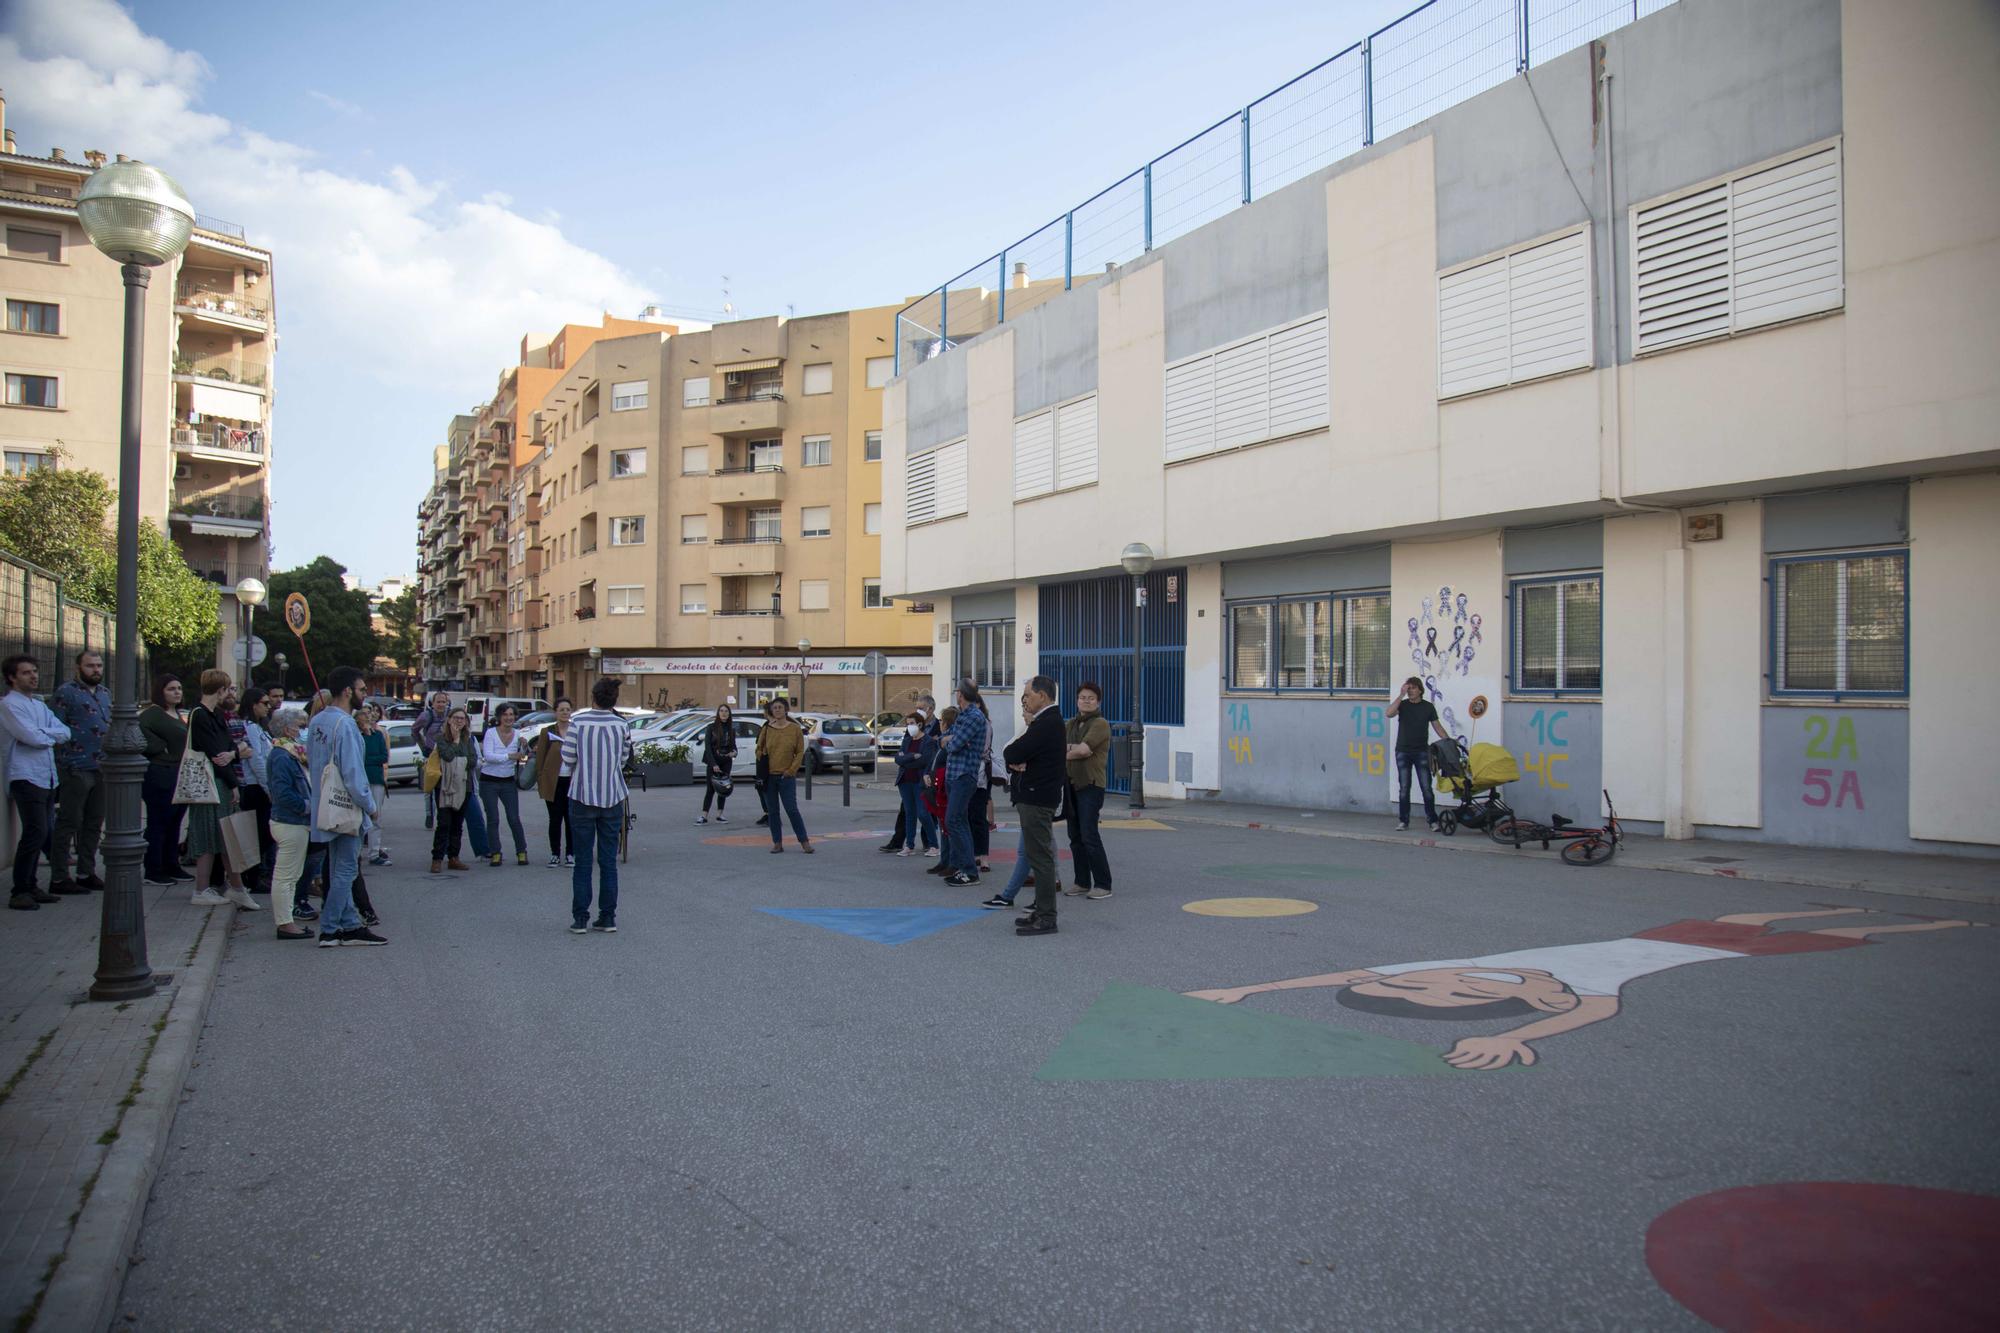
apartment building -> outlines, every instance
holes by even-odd
[[[542,623],[538,639],[553,690],[579,698],[594,670],[623,676],[633,702],[757,705],[781,693],[812,708],[868,712],[877,692],[863,665],[872,650],[888,659],[881,697],[891,707],[928,685],[931,668],[929,607],[890,605],[881,593],[881,390],[892,370],[893,307],[800,318],[745,320],[675,335],[601,339],[550,390],[538,420]]]
[[[203,217],[180,260],[154,271],[147,293],[140,498],[140,514],[167,529],[191,566],[224,589],[217,663],[227,666],[234,653],[238,619],[231,589],[244,577],[268,578],[270,549],[268,505],[275,339],[271,252],[245,243],[239,227]],[[118,481],[122,396],[123,285],[118,266],[91,246],[77,221],[75,196],[107,155],[93,150],[74,162],[61,147],[40,158],[17,151],[0,102],[0,296],[6,301],[0,355],[6,390],[0,404],[0,449],[9,472],[54,465],[86,468]]]
[[[1523,770],[1509,797],[1526,814],[1592,819],[1608,792],[1631,827],[1700,836],[1992,856],[2000,839],[1987,794],[2000,788],[2000,729],[1964,674],[2000,654],[1991,583],[2000,563],[2000,83],[2000,12],[1978,0],[1682,0],[1260,197],[994,329],[903,367],[884,404],[889,590],[937,600],[954,653],[937,659],[938,688],[959,671],[1005,692],[1037,670],[1058,679],[1065,708],[1084,677],[1102,682],[1112,718],[1133,713],[1134,590],[1119,555],[1133,541],[1157,553],[1141,614],[1148,793],[1386,812],[1396,776],[1386,704],[1406,676],[1422,678],[1454,735],[1511,749]]]

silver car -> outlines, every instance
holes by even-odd
[[[413,736],[413,723],[401,721],[383,723],[381,729],[389,745],[389,755],[384,772],[387,786],[409,785],[417,782],[421,772],[422,756]]]
[[[866,720],[857,716],[803,713],[794,715],[805,732],[806,763],[815,773],[847,763],[851,767],[872,770],[875,762],[877,741]]]

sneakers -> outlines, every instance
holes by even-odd
[[[715,816],[715,823],[727,823],[728,822],[726,815],[719,813]]]
[[[292,914],[292,920],[300,922],[309,922],[317,920],[319,916],[319,911],[303,900],[295,902]]]
[[[48,892],[57,895],[71,896],[76,895],[87,895],[89,890],[81,886],[75,881],[71,879],[64,879],[51,882],[48,887]]]
[[[894,851],[895,855],[906,858],[910,858],[916,856],[916,852],[914,849],[905,847]],[[884,849],[885,851],[891,849]]]
[[[1013,907],[1013,902],[1001,895],[997,894],[979,903],[981,907],[988,910],[1000,910]]]
[[[879,851],[885,854],[897,854],[906,851],[899,842],[892,842],[878,848]],[[914,850],[909,850],[907,854],[914,855]]]
[[[371,928],[380,924],[380,916],[371,909],[360,912],[364,926]]]
[[[587,921],[574,921],[568,928],[569,933],[573,935],[585,935],[589,929]]]
[[[1428,829],[1433,832],[1439,832],[1439,822],[1433,818],[1427,821]]]
[[[696,816],[694,822],[696,826],[706,826],[709,822],[708,818],[705,814]]]
[[[1089,890],[1086,896],[1088,900],[1104,900],[1113,897],[1113,890],[1106,886],[1098,886]]]
[[[771,854],[780,854],[784,851],[782,844],[774,843],[771,849]]]
[[[574,867],[575,861],[573,855],[565,855],[562,859],[562,865],[565,867]]]
[[[600,921],[591,925],[589,930],[599,933],[616,933],[618,928],[615,922],[608,922]]]
[[[563,858],[558,855],[551,855],[547,862],[547,868],[560,868],[563,864]]]
[[[960,872],[946,877],[943,882],[948,886],[957,887],[964,887],[976,885],[981,882],[976,875],[970,875]]]
[[[936,858],[939,854],[939,850],[934,847],[927,847],[923,849],[923,855],[928,858]]]
[[[93,891],[102,891],[105,887],[105,883],[95,873],[79,876],[77,882],[82,888]]]
[[[390,942],[364,926],[333,933],[322,932],[319,937],[319,947],[325,948],[355,945],[364,946],[384,946]]]
[[[938,864],[927,868],[926,873],[941,876],[946,876],[952,873],[951,868],[943,863]],[[926,853],[930,855],[935,855],[935,853]]]
[[[263,905],[256,902],[245,889],[237,888],[232,888],[223,895],[227,901],[234,904],[239,910],[262,910]]]
[[[228,904],[229,899],[211,889],[204,888],[193,893],[190,900],[193,905],[202,906],[215,906]]]
[[[26,911],[32,911],[39,910],[39,905],[32,893],[15,893],[10,896],[9,908],[13,910]]]
[[[516,864],[520,866],[527,866],[529,863],[529,858],[525,851],[520,851],[516,853]]]
[[[1073,884],[1060,891],[1066,896],[1084,896],[1091,891],[1088,885]]]
[[[800,845],[801,851],[805,854],[815,854],[815,849],[810,841],[801,841]]]
[[[491,866],[498,867],[503,864],[503,854],[499,852],[493,852],[488,859]]]
[[[392,864],[387,851],[380,851],[368,860],[368,864],[372,867],[387,867]]]
[[[1053,916],[1045,917],[1030,917],[1017,924],[1015,934],[1019,937],[1046,935],[1057,933],[1058,929],[1056,920]]]
[[[143,882],[146,886],[157,887],[171,887],[180,882],[178,879],[157,877],[152,873],[148,872],[143,877]]]
[[[1398,822],[1396,826],[1399,831],[1407,831],[1410,825],[1406,819]]]

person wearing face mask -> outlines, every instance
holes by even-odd
[[[935,700],[933,696],[925,694],[917,697],[917,704],[909,716],[914,717],[922,729],[927,730],[932,726],[932,719],[936,716]],[[903,815],[899,807],[894,829],[888,842],[878,849],[886,855],[900,852],[906,840],[908,833]],[[933,840],[927,836],[925,846],[929,849],[933,844]],[[907,746],[909,742],[907,732],[902,745]],[[909,723],[906,717],[905,726]]]
[[[918,829],[922,830],[924,846],[930,849],[936,842],[936,824],[924,802],[923,777],[936,762],[936,740],[927,737],[923,716],[913,711],[905,718],[905,736],[896,753],[896,784],[901,803],[901,812],[897,826],[902,842],[896,853],[907,858],[917,855]]]

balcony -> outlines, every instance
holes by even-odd
[[[711,613],[711,643],[717,647],[775,648],[788,645],[783,614],[770,611],[719,610]]]
[[[175,425],[172,432],[172,446],[177,453],[184,453],[210,461],[224,462],[251,467],[263,467],[266,461],[264,432],[261,427],[233,428],[210,422],[197,426],[182,422]]]
[[[784,546],[781,538],[747,537],[724,537],[709,545],[709,572],[714,576],[775,575],[781,571]]]
[[[171,522],[185,524],[192,534],[242,538],[261,537],[263,533],[264,504],[261,498],[235,495],[226,492],[204,493],[176,488],[169,517]]]
[[[782,433],[786,418],[784,396],[775,389],[758,388],[729,394],[713,402],[708,410],[708,430],[722,436],[749,435],[770,436]]]
[[[261,395],[266,393],[268,367],[261,363],[230,356],[192,358],[183,356],[173,359],[173,374],[176,382],[189,384],[210,383],[246,390]]]
[[[194,283],[183,281],[176,290],[174,305],[175,313],[196,322],[220,329],[265,333],[270,329],[268,305],[230,291],[207,290]]]
[[[709,473],[709,501],[713,504],[774,504],[781,500],[784,492],[784,470],[782,466],[745,464],[726,467]]]

